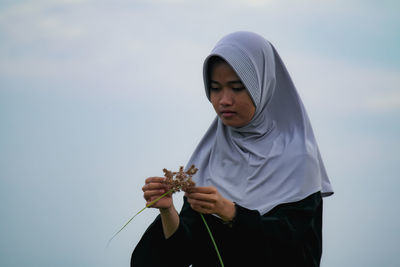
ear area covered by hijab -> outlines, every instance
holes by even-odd
[[[320,190],[323,196],[332,195],[333,191],[320,154],[307,113],[292,81],[281,59],[273,46],[261,36],[250,32],[235,32],[224,37],[219,41],[206,59],[203,66],[203,74],[206,96],[210,99],[208,69],[210,58],[217,56],[223,59],[232,67],[247,89],[256,107],[255,113],[251,121],[245,126],[237,128],[224,125],[217,116],[214,120],[192,155],[187,165],[195,164],[200,169],[193,178],[199,186],[216,186],[222,195],[244,207],[257,210],[263,215],[279,204],[298,201]]]

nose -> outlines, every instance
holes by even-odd
[[[220,99],[219,104],[223,106],[229,106],[233,104],[233,96],[230,90],[224,89],[220,91]]]

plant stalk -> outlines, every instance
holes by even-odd
[[[214,239],[210,229],[202,213],[199,213],[206,227],[211,239],[214,246],[219,260],[222,267],[224,267],[224,265],[221,257],[216,243]]]
[[[131,222],[134,218],[147,208],[153,205],[154,204],[162,198],[170,193],[174,192],[173,191],[173,189],[170,190],[159,197],[148,204],[142,209],[138,212],[125,223],[120,230],[113,235],[107,243],[107,247],[114,238],[117,235]]]

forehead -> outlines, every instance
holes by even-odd
[[[207,67],[210,69],[211,69],[215,66],[214,65],[223,63],[228,64],[222,57],[217,56],[213,56],[209,58],[207,63]]]
[[[234,70],[227,62],[223,61],[218,61],[220,62],[214,62],[214,63],[210,69],[210,82],[214,82],[222,80],[226,80],[229,82],[242,83],[242,82],[237,74]]]

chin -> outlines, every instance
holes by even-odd
[[[222,123],[226,126],[237,128],[239,128],[243,126],[245,126],[241,124],[236,122],[229,121],[223,120],[221,118]]]

